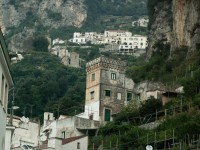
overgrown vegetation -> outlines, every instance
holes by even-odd
[[[52,10],[47,9],[46,12],[47,12],[47,16],[54,21],[59,21],[63,18],[62,17],[61,13],[50,11]]]
[[[89,146],[89,150],[93,146],[97,148],[103,146],[104,149],[112,149],[116,148],[122,150],[134,150],[143,149],[149,144],[158,149],[168,148],[173,149],[180,148],[180,145],[172,145],[175,143],[181,143],[183,149],[189,149],[198,146],[191,141],[198,140],[200,131],[199,129],[200,125],[199,118],[200,118],[199,107],[195,104],[195,100],[191,101],[186,98],[183,105],[181,107],[180,103],[180,99],[178,103],[174,105],[170,104],[171,108],[166,109],[166,106],[163,106],[160,104],[161,100],[151,98],[145,102],[139,107],[135,101],[131,101],[130,105],[126,106],[122,110],[114,119],[114,121],[99,129],[98,136],[91,138],[91,145]],[[159,119],[160,125],[151,129],[146,129],[139,125],[151,122]],[[159,113],[156,116],[156,112],[161,112]],[[153,124],[148,126],[155,126]],[[177,101],[174,100],[170,102]]]
[[[85,70],[83,69],[69,68],[62,65],[59,58],[51,55],[47,53],[37,52],[33,52],[33,53],[25,55],[25,59],[18,63],[11,66],[12,73],[15,83],[15,104],[21,108],[18,110],[16,110],[15,114],[20,116],[24,115],[31,118],[31,113],[30,106],[32,105],[33,111],[32,116],[35,117],[42,116],[44,111],[54,112],[56,117],[58,113],[58,107],[59,109],[59,114],[72,115],[83,111],[85,87]],[[11,99],[9,102],[11,103]]]
[[[43,36],[39,36],[41,37],[36,37],[33,41],[33,47],[35,51],[39,51],[48,52],[48,48],[49,44],[48,40]]]
[[[147,0],[131,0],[133,1],[117,0],[113,1],[109,0],[86,0],[85,2],[88,7],[88,16],[87,20],[82,28],[86,30],[90,30],[92,29],[97,31],[101,31],[105,29],[105,24],[103,24],[97,21],[101,18],[100,17],[108,15],[119,16],[132,16],[132,19],[135,20],[142,16],[146,16],[147,14],[147,10],[146,6]],[[117,28],[121,27],[119,26],[121,25],[117,25]],[[111,22],[112,22],[116,21],[112,19]]]

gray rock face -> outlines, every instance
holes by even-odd
[[[14,50],[23,51],[23,46],[24,41],[32,37],[36,30],[36,26],[39,24],[48,29],[56,29],[60,27],[68,26],[81,27],[83,23],[87,17],[87,8],[84,4],[84,0],[0,0],[0,24],[3,29],[7,32],[9,32],[9,28],[19,28],[20,32],[14,34],[14,35],[11,39],[11,45],[10,49]],[[31,19],[35,20],[31,22],[27,21]],[[22,27],[22,24],[26,24],[24,25]]]
[[[198,0],[163,0],[165,1],[158,2],[156,6],[154,7],[155,11],[154,15],[155,19],[152,25],[150,30],[149,41],[149,45],[147,54],[148,58],[150,58],[152,54],[152,52],[157,50],[155,47],[155,43],[159,41],[163,42],[164,44],[166,43],[170,43],[171,45],[171,51],[175,50],[175,48],[179,48],[185,46],[189,47],[189,53],[197,49],[196,48],[197,44],[199,44],[200,36],[200,1]]]

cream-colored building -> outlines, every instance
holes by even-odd
[[[8,53],[4,38],[2,33],[0,29],[0,150],[5,150],[5,141],[6,123],[7,108],[8,104],[8,94],[9,90],[13,85],[13,81],[10,73],[9,66],[10,62],[10,58]]]
[[[82,67],[79,65],[81,65],[80,61],[79,54],[75,52],[70,52],[65,48],[64,48],[61,46],[54,46],[51,50],[51,54],[56,55],[60,58],[61,58],[61,62],[66,66],[78,68]]]
[[[132,100],[134,95],[133,89],[134,87],[134,82],[130,79],[126,78],[125,75],[126,63],[122,61],[118,60],[111,59],[104,57],[100,57],[98,58],[93,60],[87,63],[86,66],[87,77],[86,82],[86,89],[85,108],[85,112],[78,116],[85,118],[93,120],[95,120],[103,122],[112,121],[112,114],[115,114],[121,111],[122,106],[126,105],[128,101]]]

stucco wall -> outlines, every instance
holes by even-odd
[[[12,147],[16,147],[20,146],[20,142],[22,145],[25,144],[32,146],[37,146],[38,144],[39,128],[39,124],[31,122],[25,123],[24,121],[23,123],[19,120],[15,120],[13,125],[17,127],[16,128],[14,131],[12,139]]]
[[[5,143],[4,145],[5,141],[5,137],[6,123],[6,116],[4,112],[1,103],[0,105],[0,150],[5,150],[4,147]]]
[[[80,149],[78,150],[88,150],[88,137],[83,137],[83,138],[76,140],[72,142],[68,143],[64,145],[62,145],[62,150],[77,150],[77,143],[80,143]]]

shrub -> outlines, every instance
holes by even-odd
[[[36,37],[33,41],[33,46],[35,51],[41,51],[48,52],[48,48],[49,44],[48,40],[44,37],[42,36],[38,37]]]

